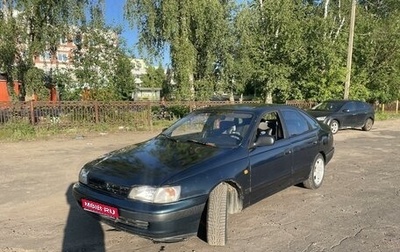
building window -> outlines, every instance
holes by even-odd
[[[65,53],[57,53],[57,58],[58,62],[68,62],[68,55]]]
[[[49,51],[47,51],[45,52],[40,55],[40,61],[47,62],[49,62],[51,58],[51,55]]]

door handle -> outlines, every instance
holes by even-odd
[[[292,153],[292,150],[290,149],[286,150],[285,149],[284,155],[288,155]]]

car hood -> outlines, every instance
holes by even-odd
[[[128,146],[122,149],[112,152],[85,165],[85,168],[88,173],[88,179],[93,180],[111,182],[116,184],[128,186],[137,185],[152,185],[156,186],[160,185],[169,178],[187,169],[207,160],[214,158],[232,149],[225,149],[188,142],[179,142],[163,137],[157,137],[146,142],[135,145]]]

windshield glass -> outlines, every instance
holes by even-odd
[[[240,145],[243,139],[248,133],[249,126],[253,115],[248,113],[228,111],[205,111],[201,112],[194,112],[183,118],[178,121],[161,134],[175,141],[182,141],[216,147],[234,147]]]
[[[341,102],[324,102],[320,103],[311,109],[313,110],[324,111],[328,111],[335,112],[339,110],[343,105],[345,103]]]

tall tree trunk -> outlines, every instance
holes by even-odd
[[[268,104],[272,104],[273,102],[272,97],[272,93],[271,91],[267,91],[265,97],[265,103]]]

